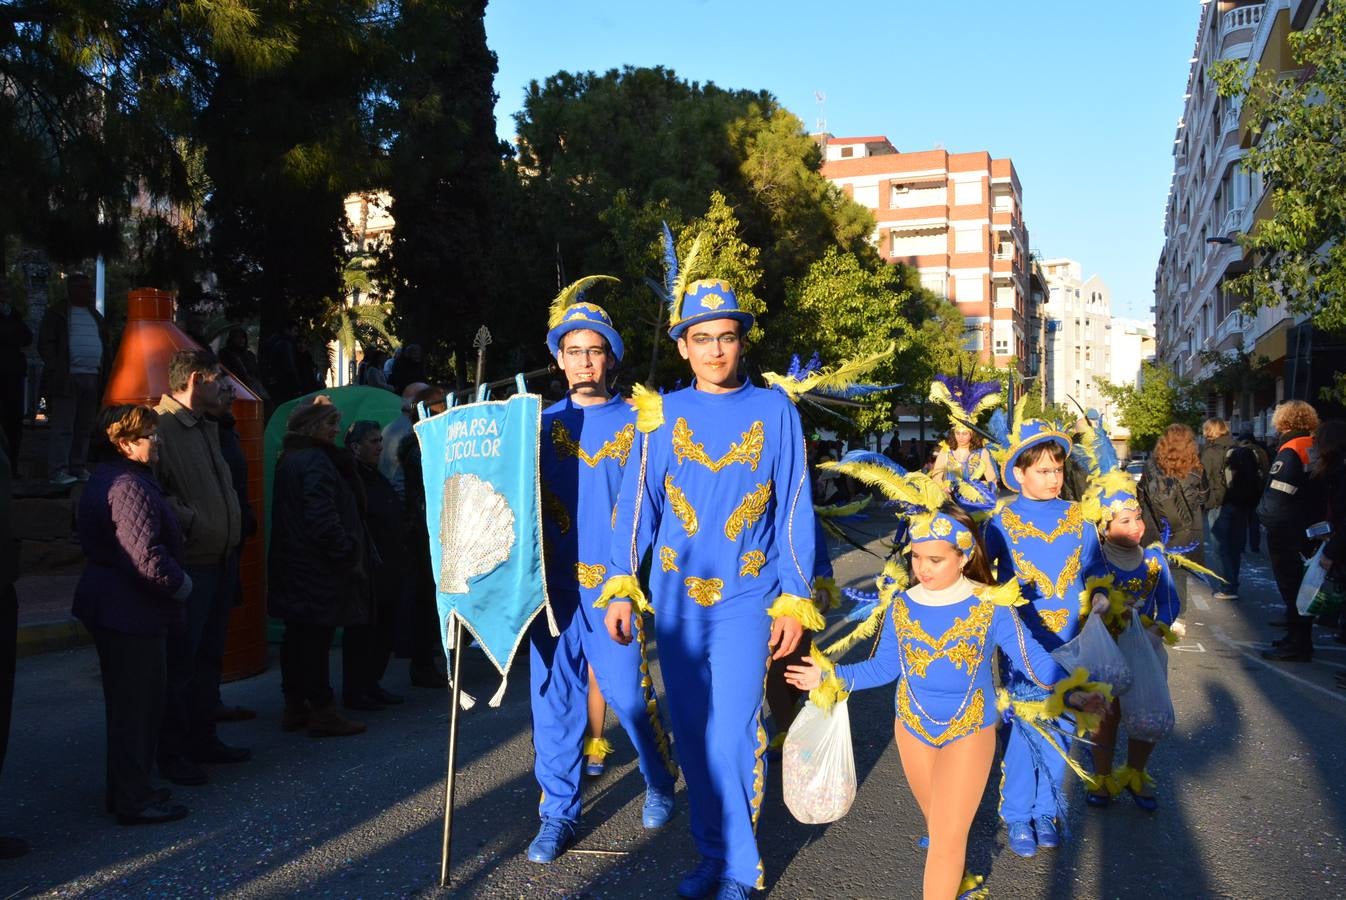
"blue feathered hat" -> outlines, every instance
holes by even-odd
[[[675,340],[681,338],[689,327],[699,322],[721,319],[733,319],[741,323],[745,333],[753,326],[755,319],[753,315],[740,309],[734,292],[727,282],[719,279],[700,279],[689,284],[681,297],[675,297],[670,319],[669,336]]]
[[[609,316],[603,308],[582,299],[585,290],[591,285],[600,281],[618,281],[610,276],[588,276],[578,280],[562,290],[552,302],[549,319],[549,330],[547,334],[547,345],[553,356],[559,352],[561,338],[567,333],[577,330],[591,330],[603,336],[608,342],[615,357],[620,361],[624,353],[624,345],[620,335],[614,327]]]
[[[1071,438],[1050,422],[1036,419],[1030,419],[1023,422],[1010,436],[1011,442],[1007,450],[996,460],[1001,463],[1002,479],[1007,488],[1017,493],[1021,492],[1021,485],[1015,471],[1015,466],[1021,453],[1030,447],[1046,442],[1056,442],[1068,455],[1071,449]]]

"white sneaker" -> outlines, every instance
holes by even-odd
[[[1218,591],[1213,594],[1214,599],[1218,600],[1227,601],[1237,600],[1239,595],[1222,591]]]
[[[51,484],[61,486],[68,486],[77,483],[79,479],[73,475],[66,471],[58,471],[51,476],[49,480]]]

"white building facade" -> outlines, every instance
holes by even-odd
[[[1043,370],[1047,378],[1046,395],[1048,402],[1102,409],[1104,402],[1096,378],[1112,381],[1113,327],[1110,290],[1098,275],[1083,279],[1081,263],[1073,259],[1057,258],[1041,261],[1048,292],[1042,314],[1045,319],[1045,360]]]

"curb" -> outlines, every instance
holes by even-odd
[[[17,657],[21,658],[93,644],[93,638],[80,622],[72,618],[62,622],[41,623],[19,627],[17,637]]]

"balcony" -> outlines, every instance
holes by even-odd
[[[1213,342],[1217,349],[1225,349],[1242,344],[1242,338],[1245,325],[1245,320],[1241,312],[1233,309],[1219,324],[1213,337]],[[1234,338],[1238,338],[1235,344]]]
[[[1221,40],[1231,33],[1238,30],[1255,28],[1261,20],[1265,4],[1240,7],[1224,13],[1221,18],[1219,33]]]

